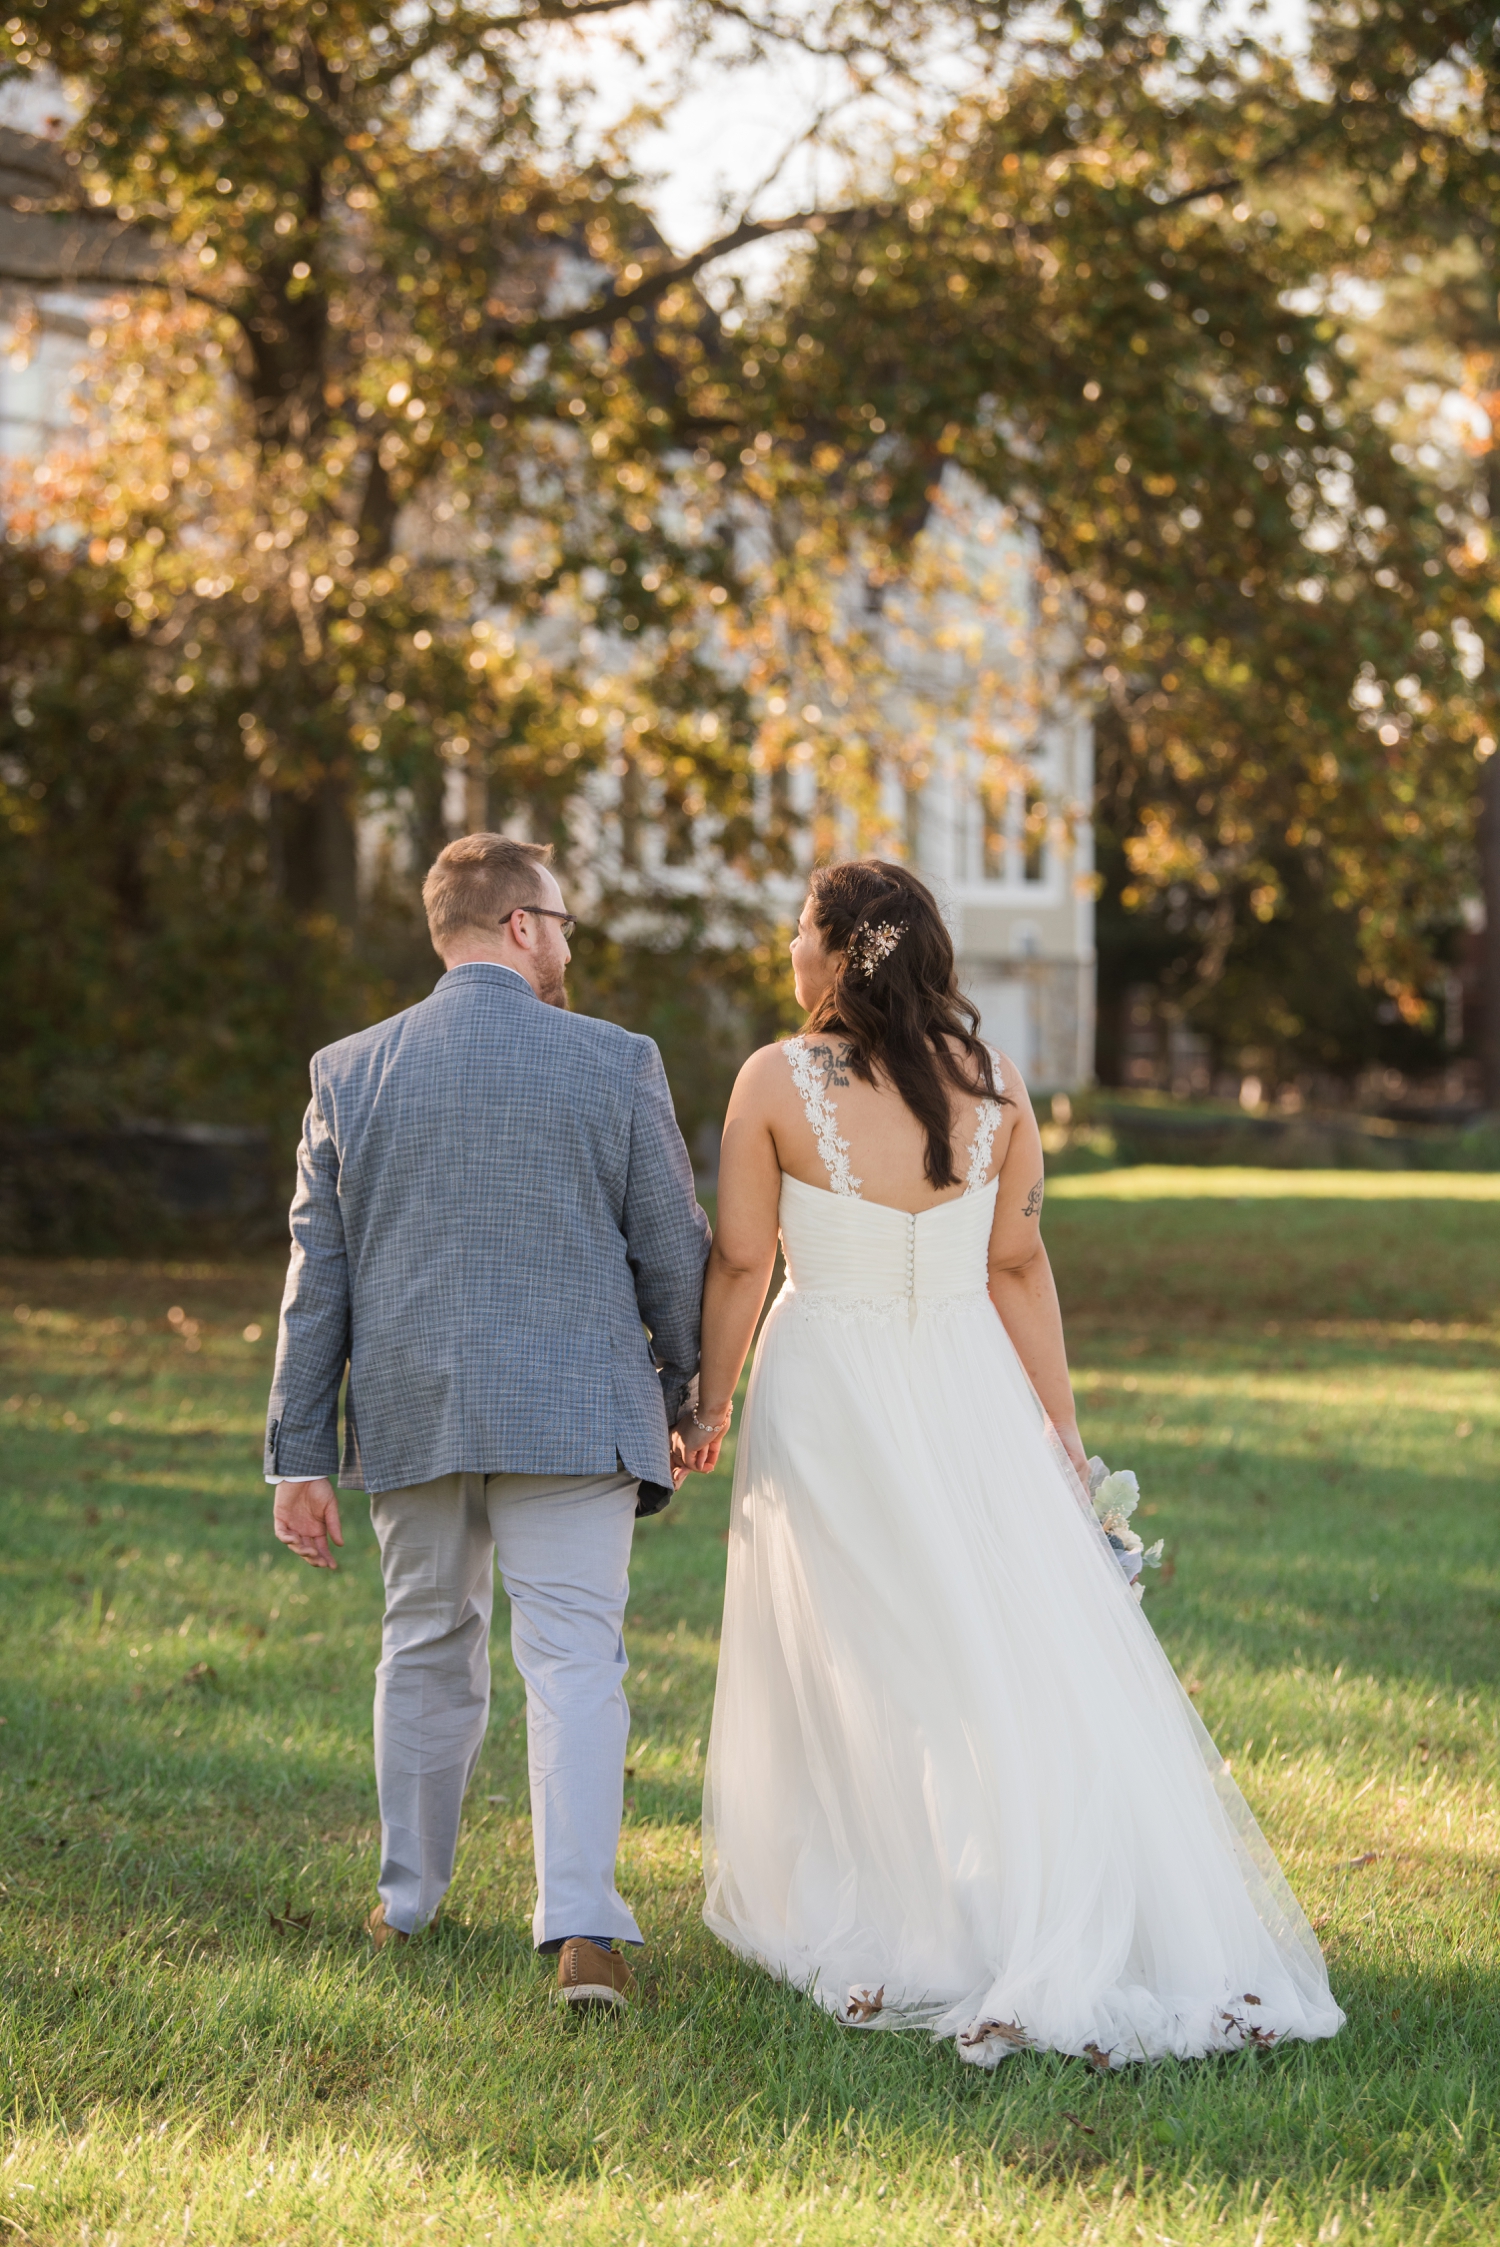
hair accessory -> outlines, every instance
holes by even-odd
[[[866,980],[871,980],[877,968],[892,955],[906,932],[905,924],[882,922],[857,930],[848,947],[849,960],[856,971]]]

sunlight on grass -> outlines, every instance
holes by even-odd
[[[497,1617],[495,1705],[444,1921],[400,1958],[372,1959],[359,1930],[373,1893],[375,1808],[368,1735],[380,1583],[365,1507],[349,1494],[345,1563],[333,1578],[301,1572],[270,1540],[258,1440],[280,1274],[269,1267],[0,1265],[0,2083],[8,2113],[0,2223],[15,2238],[121,2247],[161,2242],[680,2241],[1227,2241],[1239,2247],[1490,2240],[1500,2193],[1499,1694],[1500,1555],[1492,1498],[1500,1465],[1500,1181],[1439,1176],[1140,1170],[1058,1182],[1048,1232],[1072,1329],[1085,1441],[1140,1474],[1150,1532],[1167,1540],[1147,1609],[1319,1928],[1350,2026],[1332,2045],[1098,2078],[1081,2064],[1027,2054],[986,2079],[925,2038],[855,2035],[720,1950],[701,1927],[697,1819],[722,1582],[728,1474],[692,1486],[637,1538],[630,1625],[632,1732],[621,1877],[646,1933],[641,2003],[624,2026],[578,2028],[559,2017],[527,1938],[531,1877],[522,1704]]]
[[[1048,1200],[1312,1200],[1500,1202],[1500,1173],[1449,1173],[1255,1169],[1243,1167],[1143,1165],[1092,1174],[1061,1177],[1048,1182]]]

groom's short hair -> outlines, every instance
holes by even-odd
[[[449,942],[468,929],[492,932],[515,908],[537,904],[542,894],[538,873],[552,858],[552,845],[521,842],[500,834],[482,832],[465,835],[449,843],[439,855],[424,881],[422,895],[433,945]]]

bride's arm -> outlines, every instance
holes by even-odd
[[[1086,1457],[1078,1429],[1055,1282],[1040,1231],[1044,1167],[1039,1130],[1025,1088],[1012,1064],[1005,1064],[1005,1088],[1017,1101],[1019,1110],[1003,1160],[989,1250],[989,1292],[1000,1319],[1073,1465],[1086,1477]]]
[[[691,1467],[710,1472],[717,1461],[740,1375],[773,1272],[777,1244],[780,1168],[770,1122],[769,1092],[787,1070],[778,1047],[755,1054],[740,1072],[727,1111],[721,1148],[716,1229],[705,1275],[697,1417],[686,1411],[677,1426]],[[721,1431],[710,1439],[703,1435],[704,1426]]]

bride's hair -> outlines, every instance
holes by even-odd
[[[903,865],[873,859],[840,862],[814,871],[809,886],[815,921],[834,960],[834,981],[807,1019],[806,1031],[841,1034],[849,1043],[848,1068],[863,1081],[874,1084],[876,1067],[889,1079],[926,1132],[925,1174],[935,1190],[958,1183],[952,1149],[951,1092],[989,1097],[1014,1106],[996,1085],[989,1049],[979,1040],[979,1012],[958,987],[952,943],[930,890]]]

